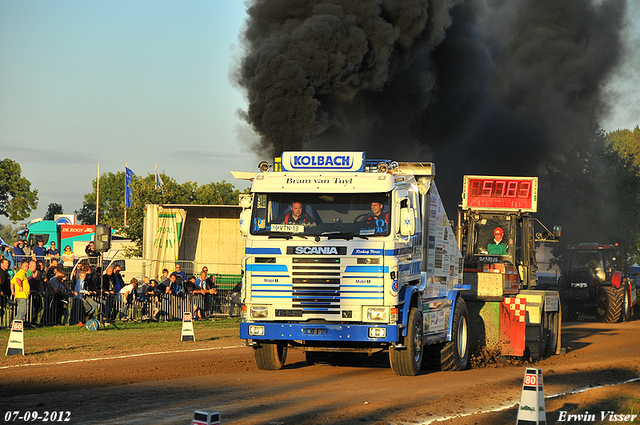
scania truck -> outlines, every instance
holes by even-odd
[[[392,370],[399,375],[415,376],[423,365],[445,370],[463,370],[469,365],[469,320],[465,300],[461,297],[463,264],[461,253],[434,180],[436,167],[430,162],[398,162],[387,160],[368,160],[363,152],[285,152],[272,163],[260,163],[258,173],[233,173],[236,177],[252,180],[251,195],[241,202],[240,230],[246,242],[245,255],[242,259],[242,320],[239,334],[252,347],[258,369],[280,370],[286,362],[287,349],[303,350],[309,363],[330,359],[332,355],[355,356],[388,350]]]

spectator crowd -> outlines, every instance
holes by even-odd
[[[0,268],[0,326],[6,326],[15,319],[22,320],[27,326],[72,325],[83,326],[88,319],[95,318],[104,323],[118,321],[152,321],[182,319],[183,312],[190,311],[195,321],[214,316],[231,316],[240,314],[240,281],[231,291],[218,289],[215,275],[209,273],[206,266],[195,276],[187,276],[178,262],[173,270],[164,269],[158,278],[132,278],[126,283],[119,264],[109,265],[103,271],[92,241],[87,245],[84,256],[78,260],[68,244],[61,253],[53,241],[46,247],[42,239],[38,239],[32,248],[24,240],[18,240],[12,248],[6,245],[1,245]]]

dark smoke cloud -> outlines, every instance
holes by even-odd
[[[606,112],[602,89],[621,59],[621,35],[626,7],[625,0],[476,0],[458,1],[430,0],[326,1],[256,0],[249,3],[244,40],[246,55],[237,74],[238,82],[247,92],[250,107],[243,115],[260,136],[259,150],[265,154],[278,154],[283,150],[316,149],[367,150],[367,157],[387,157],[399,160],[427,160],[436,162],[437,178],[449,210],[459,201],[463,174],[540,175],[546,160],[567,154],[576,138],[593,129],[593,123]]]

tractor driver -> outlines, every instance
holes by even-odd
[[[487,247],[488,255],[507,255],[507,250],[506,241],[504,237],[504,230],[500,227],[495,227],[493,234],[493,240],[490,241]]]

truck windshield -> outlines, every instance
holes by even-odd
[[[305,194],[287,193],[255,193],[250,233],[254,235],[287,236],[297,235],[302,236],[357,237],[387,236],[390,232],[390,193],[371,193],[363,194],[337,193]]]
[[[507,217],[497,216],[483,216],[474,223],[473,231],[474,233],[474,244],[473,251],[474,255],[498,255],[502,256],[511,255],[513,250],[513,243],[514,231],[513,226],[514,220],[506,220]]]

